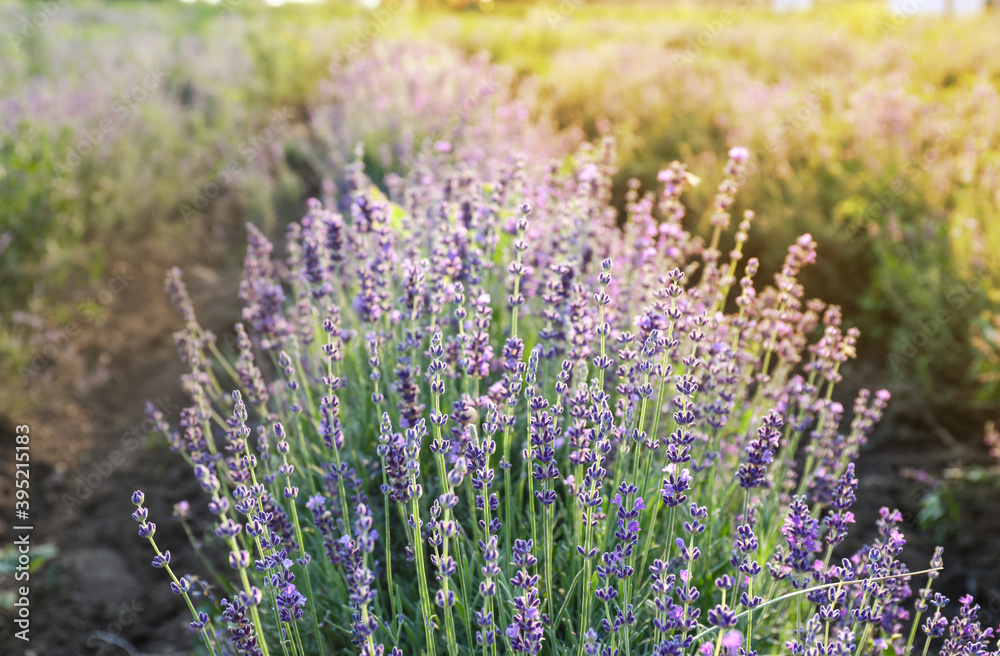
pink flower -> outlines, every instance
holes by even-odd
[[[741,163],[749,159],[749,153],[747,149],[743,147],[734,147],[729,150],[728,157],[737,163]]]
[[[734,656],[739,653],[739,649],[743,640],[743,634],[738,630],[734,629],[725,634],[722,640],[722,647],[726,650],[725,653],[729,656]]]

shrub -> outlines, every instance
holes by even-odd
[[[861,392],[842,433],[846,409],[830,399],[842,364],[854,355],[858,331],[842,329],[840,308],[805,299],[798,273],[816,258],[815,242],[805,234],[791,246],[772,287],[760,284],[754,258],[739,266],[753,213],[744,214],[727,257],[718,249],[747,153],[733,148],[718,190],[708,243],[684,230],[681,194],[698,181],[677,162],[660,172],[658,193],[630,189],[625,227],[609,211],[613,143],[581,149],[560,168],[491,151],[497,177],[485,177],[450,153],[427,151],[413,173],[392,186],[391,200],[375,195],[360,163],[354,163],[343,215],[313,200],[305,218],[287,228],[287,259],[278,260],[271,243],[251,225],[240,294],[243,305],[235,363],[221,357],[213,335],[199,326],[178,270],[168,274],[167,289],[186,321],[175,340],[190,371],[182,381],[191,401],[174,429],[151,407],[151,418],[192,468],[207,496],[211,517],[202,528],[185,501],[176,511],[192,535],[208,536],[195,546],[208,561],[225,552],[232,574],[218,576],[218,592],[191,576],[176,576],[169,551],[160,551],[140,491],[133,496],[140,535],[149,539],[176,592],[184,597],[210,653],[400,653],[705,654],[908,652],[921,628],[925,646],[944,636],[943,653],[984,653],[992,630],[980,628],[970,596],[950,622],[940,614],[946,599],[930,590],[942,560],[938,551],[928,571],[912,572],[902,561],[901,513],[883,508],[873,540],[852,554],[841,545],[854,519],[855,461],[889,394]],[[918,576],[927,574],[912,621],[906,606]]]
[[[447,152],[491,178],[501,173],[484,169],[504,162],[489,155],[505,151],[520,153],[526,160],[540,162],[565,156],[581,138],[573,129],[558,136],[544,103],[540,101],[530,79],[519,83],[512,69],[492,63],[487,52],[467,58],[451,48],[405,42],[375,42],[357,56],[337,59],[330,67],[330,79],[322,85],[322,103],[312,113],[312,128],[317,134],[326,175],[344,175],[357,143],[364,144],[366,172],[380,186],[387,176],[411,171],[421,153],[432,151]]]
[[[255,70],[245,51],[248,38],[241,23],[231,19],[207,20],[197,8],[160,8],[63,7],[23,41],[13,32],[0,43],[0,233],[0,293],[11,309],[0,314],[0,375],[21,378],[0,393],[8,405],[24,402],[24,389],[55,360],[41,353],[53,343],[45,328],[88,324],[96,314],[68,302],[105,275],[110,261],[126,253],[126,245],[142,235],[162,247],[193,234],[216,234],[226,225],[225,203],[214,199],[226,196],[248,214],[273,219],[273,200],[292,195],[297,212],[302,198],[298,181],[289,181],[281,144],[290,128],[275,134],[272,107],[255,95]],[[12,26],[28,25],[33,12],[5,6],[0,12]]]
[[[529,61],[524,67],[540,76],[540,96],[562,124],[580,124],[595,136],[607,122],[620,136],[622,174],[616,179],[616,200],[620,201],[630,176],[651,184],[664,162],[679,158],[706,171],[718,170],[729,144],[740,143],[750,150],[749,183],[741,201],[761,215],[752,254],[759,256],[764,272],[780,267],[783,245],[806,230],[826,247],[820,275],[806,276],[823,299],[841,304],[884,360],[898,387],[915,387],[922,401],[944,413],[959,405],[970,409],[976,356],[968,340],[979,312],[995,310],[1000,282],[995,253],[1000,235],[996,214],[998,192],[997,67],[985,54],[995,30],[996,15],[978,22],[936,21],[914,16],[898,23],[881,4],[829,3],[814,15],[779,19],[745,7],[666,16],[596,19],[597,10],[584,7],[557,30],[536,29],[513,18],[489,31],[470,19],[450,40],[468,49],[487,46],[503,61]],[[688,197],[693,217],[711,214],[712,185]],[[509,32],[516,30],[534,47],[511,49]],[[529,39],[535,30],[557,42],[544,48]]]

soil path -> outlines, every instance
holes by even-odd
[[[163,243],[145,243],[119,255],[107,277],[114,295],[98,292],[94,298],[107,301],[105,313],[67,341],[59,341],[59,329],[45,338],[59,345],[57,355],[30,381],[29,394],[37,411],[27,411],[23,417],[0,416],[0,475],[6,480],[0,487],[0,543],[9,545],[14,424],[27,423],[31,426],[31,511],[35,529],[31,537],[33,546],[54,545],[58,554],[31,576],[31,639],[28,644],[13,638],[9,617],[0,623],[0,654],[186,654],[192,643],[186,629],[188,610],[169,590],[164,573],[149,566],[152,554],[148,543],[136,535],[130,492],[142,487],[161,548],[170,548],[179,571],[198,570],[183,530],[171,518],[172,505],[183,498],[196,499],[200,491],[189,472],[163,444],[145,436],[144,404],[148,399],[159,405],[175,424],[183,401],[178,377],[185,371],[178,358],[171,334],[183,325],[162,288],[165,274],[173,265],[181,266],[202,325],[217,333],[230,332],[237,317],[238,257],[224,251],[225,244],[243,244],[243,230],[230,228],[211,239],[195,238],[178,248],[165,248]]]

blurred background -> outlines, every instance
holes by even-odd
[[[14,424],[32,425],[32,507],[39,527],[33,557],[35,653],[167,653],[189,649],[183,614],[133,532],[128,494],[141,483],[168,545],[187,541],[182,530],[167,520],[173,504],[198,492],[142,419],[143,403],[151,399],[172,420],[183,405],[171,332],[182,326],[161,289],[167,269],[182,267],[204,325],[231,341],[247,221],[276,236],[302,215],[306,199],[327,194],[362,143],[366,169],[378,185],[405,171],[420,143],[455,136],[472,115],[497,128],[476,137],[501,139],[513,123],[531,124],[532,155],[559,158],[579,141],[613,137],[617,144],[616,203],[621,207],[631,179],[655,189],[657,172],[676,159],[704,181],[688,197],[690,227],[706,224],[729,147],[747,147],[752,158],[734,209],[757,212],[747,249],[773,274],[794,237],[809,231],[820,245],[818,263],[805,274],[806,294],[843,306],[845,321],[862,329],[858,358],[848,365],[838,395],[848,408],[858,389],[886,387],[894,394],[889,413],[861,458],[858,527],[870,526],[880,506],[898,507],[907,519],[910,567],[923,569],[936,542],[945,543],[946,593],[975,595],[995,626],[1000,619],[1000,438],[990,424],[1000,417],[1000,6],[985,0],[707,0],[703,2],[404,0],[302,3],[50,0],[0,3],[0,481],[0,535],[10,544]],[[10,610],[12,551],[0,551],[0,616]],[[15,645],[6,619],[0,627],[0,646]]]

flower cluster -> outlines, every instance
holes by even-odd
[[[768,653],[784,641],[793,653],[879,653],[891,645],[901,654],[911,648],[917,632],[905,633],[913,573],[900,560],[904,543],[898,511],[883,509],[875,540],[853,553],[843,549],[857,487],[854,460],[889,396],[862,391],[850,423],[831,397],[842,363],[853,355],[857,333],[840,329],[840,309],[803,299],[800,271],[818,257],[809,234],[795,241],[771,287],[756,280],[757,261],[747,261],[737,291],[735,274],[753,215],[744,213],[728,262],[718,245],[727,231],[746,151],[733,149],[719,190],[708,245],[682,228],[681,193],[696,181],[677,163],[664,169],[661,189],[643,194],[632,184],[623,228],[609,209],[614,144],[584,145],[560,166],[465,142],[457,149],[429,147],[385,195],[374,188],[358,156],[342,197],[311,203],[306,218],[286,229],[287,259],[277,260],[268,238],[252,228],[241,292],[244,307],[237,364],[214,358],[214,336],[199,327],[178,272],[168,278],[186,321],[177,341],[191,372],[184,379],[189,401],[172,442],[204,489],[217,549],[227,554],[233,575],[221,579],[226,599],[209,598],[218,630],[198,611],[194,616],[213,654],[407,653],[658,654]],[[957,619],[928,618],[927,641],[943,637],[950,652],[983,653],[991,630],[980,626],[967,602]],[[146,538],[153,535],[139,496],[137,515]],[[156,566],[169,566],[170,552],[156,552]],[[920,603],[940,601],[928,584]]]

